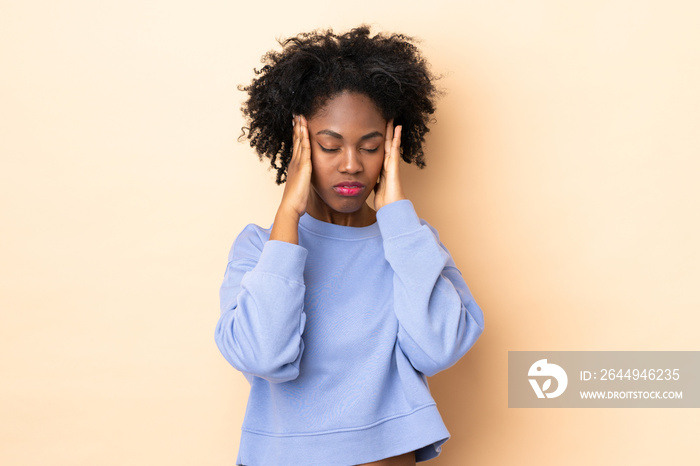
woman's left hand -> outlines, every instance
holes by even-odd
[[[392,119],[387,124],[385,140],[385,150],[383,166],[379,180],[374,189],[375,194],[374,201],[375,212],[385,205],[398,200],[406,199],[402,190],[399,173],[401,132],[402,127],[398,126],[394,129]]]

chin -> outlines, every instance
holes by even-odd
[[[333,199],[322,198],[323,201],[328,207],[337,212],[344,213],[353,213],[361,210],[363,206],[366,202],[366,197],[360,198],[340,198],[334,193],[332,194]]]
[[[350,202],[336,203],[335,205],[329,204],[327,205],[332,209],[338,212],[345,213],[353,213],[359,211],[365,203],[365,200],[361,200],[363,201],[357,202],[358,201]]]

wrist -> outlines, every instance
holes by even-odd
[[[275,217],[275,221],[280,220],[289,221],[293,221],[298,222],[300,218],[304,212],[299,212],[299,209],[292,206],[283,202],[278,208]]]
[[[394,195],[389,198],[385,198],[381,200],[381,204],[379,207],[380,209],[385,206],[398,201],[408,199],[402,194],[398,195]]]
[[[275,240],[298,244],[298,226],[300,215],[293,209],[285,209],[280,207],[275,217],[270,236],[270,240]]]

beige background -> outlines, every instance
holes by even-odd
[[[235,86],[249,81],[262,53],[276,46],[274,38],[329,25],[340,31],[364,21],[382,30],[400,31],[423,38],[422,47],[446,91],[427,145],[428,167],[422,171],[403,166],[408,193],[420,215],[437,227],[485,313],[486,332],[462,361],[429,381],[452,437],[435,465],[482,465],[697,464],[698,410],[646,409],[507,409],[507,350],[698,350],[699,325],[700,147],[700,7],[696,1],[443,0],[417,2],[360,0],[337,5],[318,0],[261,2],[142,0],[98,1],[0,0],[0,297],[0,463],[4,465],[233,465],[245,406],[248,384],[219,354],[212,336],[218,315],[218,289],[231,242],[247,222],[270,225],[282,190],[246,144],[238,142],[242,95]]]

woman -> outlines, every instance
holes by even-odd
[[[340,36],[328,31],[315,31],[282,41],[282,52],[268,52],[256,79],[245,89],[250,96],[243,108],[249,124],[247,136],[261,158],[269,157],[279,183],[287,182],[271,229],[249,224],[233,243],[221,291],[221,314],[216,330],[216,342],[224,357],[247,378],[251,386],[237,461],[239,465],[340,465],[407,466],[436,457],[449,436],[429,390],[426,378],[452,365],[469,350],[484,329],[483,314],[435,230],[417,215],[412,204],[404,195],[399,176],[400,159],[424,166],[422,145],[437,94],[424,59],[406,35],[371,35],[368,27],[360,27]]]

